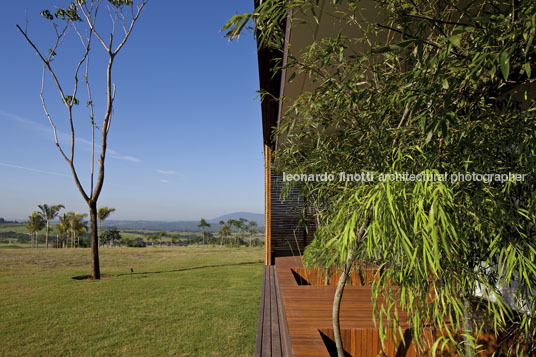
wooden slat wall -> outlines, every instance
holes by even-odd
[[[325,270],[317,268],[312,268],[308,269],[301,267],[291,268],[296,274],[302,278],[305,285],[312,285],[321,286],[325,285]],[[373,280],[379,277],[375,274],[379,274],[376,269],[364,269],[360,272],[352,269],[347,281],[347,285],[358,286],[369,286]],[[337,284],[341,273],[340,270],[330,269],[328,285],[335,285]]]
[[[271,253],[271,189],[272,185],[271,172],[271,156],[272,150],[269,145],[265,145],[264,150],[265,155],[264,159],[265,169],[265,261],[264,259],[265,265],[271,265],[272,260]]]
[[[312,240],[314,232],[314,225],[309,218],[308,230],[299,223],[299,216],[304,204],[304,200],[297,187],[291,191],[288,198],[283,201],[280,198],[283,184],[281,176],[271,174],[271,188],[270,193],[271,207],[270,211],[271,223],[270,227],[271,231],[271,251],[273,256],[288,255],[293,255],[297,256],[302,254],[304,249]]]
[[[427,347],[423,351],[419,351],[414,340],[411,336],[409,328],[404,330],[404,342],[398,335],[397,342],[393,337],[393,331],[388,329],[383,347],[382,346],[378,328],[358,328],[356,329],[342,329],[341,336],[344,350],[348,355],[358,357],[374,357],[379,354],[386,357],[409,357],[432,356],[431,349],[433,342],[437,337],[431,329],[425,330],[425,343]],[[498,354],[499,348],[496,337],[489,333],[481,333],[477,339],[477,344],[482,346],[475,355],[479,357],[491,357]],[[451,357],[462,357],[452,347],[442,353],[438,349],[437,354],[439,356],[443,355]],[[325,335],[332,341],[331,346],[334,346],[334,336],[333,329],[328,328],[326,329],[319,329],[319,333]],[[460,341],[463,338],[459,336]]]
[[[403,344],[399,336],[395,344],[392,330],[387,331],[385,342],[382,348],[379,330],[375,328],[363,328],[361,329],[345,329],[341,331],[341,336],[343,343],[343,347],[348,355],[358,357],[375,357],[379,355],[387,357],[417,357],[421,356],[411,338],[405,338],[406,345]],[[319,332],[325,335],[334,342],[334,336],[333,329],[319,329]],[[407,337],[407,329],[406,334]]]

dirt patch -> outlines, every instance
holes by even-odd
[[[91,275],[83,275],[81,276],[76,276],[71,279],[80,280],[94,280]],[[101,275],[100,278],[103,279],[109,279],[115,277],[115,275]]]

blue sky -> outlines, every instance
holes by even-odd
[[[117,208],[111,219],[196,220],[238,211],[263,212],[263,161],[260,105],[257,97],[258,83],[255,43],[251,32],[230,44],[219,30],[231,15],[252,10],[252,0],[200,1],[165,1],[151,0],[145,9],[126,47],[119,53],[114,66],[114,81],[117,85],[117,96],[109,138],[104,187],[98,204]],[[51,128],[44,114],[39,97],[42,64],[16,28],[15,23],[24,26],[26,10],[30,37],[46,52],[54,38],[51,25],[38,14],[43,8],[66,5],[61,1],[20,1],[6,2],[0,27],[2,54],[0,61],[0,216],[9,219],[25,219],[41,203],[63,203],[69,211],[87,212],[87,208],[54,144]],[[77,143],[76,161],[82,181],[87,187],[90,161],[88,113],[81,97],[81,105],[76,109]],[[63,43],[53,64],[66,87],[72,88],[72,73],[82,46],[71,32],[71,38]],[[102,48],[95,41],[90,71],[97,121],[101,121],[104,108],[104,66]],[[47,81],[46,92],[47,103],[60,131],[60,142],[65,143],[67,130],[65,113],[55,88]]]

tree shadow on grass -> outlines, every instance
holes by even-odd
[[[188,271],[204,269],[211,268],[228,267],[232,266],[249,265],[262,264],[262,261],[254,261],[250,262],[246,262],[226,264],[210,265],[201,266],[185,268],[168,270],[157,271],[149,272],[138,272],[132,271],[128,273],[122,273],[116,275],[117,277],[126,276],[155,274],[170,273]]]

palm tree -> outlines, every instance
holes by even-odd
[[[258,234],[258,227],[257,222],[253,221],[250,221],[249,224],[249,235],[250,233],[249,246],[251,247],[252,242],[252,238],[257,232]]]
[[[219,224],[221,225],[220,229],[218,233],[221,239],[221,244],[219,244],[223,247],[224,238],[229,236],[231,234],[230,232],[230,228],[231,228],[230,224],[223,222],[225,221],[220,221]]]
[[[108,218],[108,217],[111,213],[115,211],[115,208],[108,207],[106,206],[102,206],[104,207],[100,207],[97,212],[97,217],[99,224],[98,232],[99,231],[100,233],[101,229],[102,221]]]
[[[56,248],[60,248],[64,241],[65,235],[68,230],[68,227],[66,223],[62,222],[62,218],[65,217],[65,213],[64,215],[59,217],[60,221],[55,227],[57,235],[56,244]]]
[[[205,245],[205,243],[206,229],[210,227],[212,225],[208,223],[207,222],[204,218],[201,218],[200,222],[198,226],[200,228],[203,230],[203,245]]]
[[[64,205],[60,204],[51,206],[46,205],[48,204],[44,204],[42,205],[38,205],[38,207],[41,211],[40,213],[42,217],[46,222],[46,247],[48,250],[49,225],[49,222],[55,218],[59,213],[59,209],[65,208]]]
[[[221,241],[220,246],[223,247],[223,242],[225,230],[224,231],[225,222],[222,220],[219,221],[220,229],[218,232],[219,236],[220,234]]]
[[[39,212],[34,211],[31,216],[28,217],[29,219],[27,224],[27,228],[29,231],[31,235],[32,243],[32,249],[34,246],[34,237],[35,239],[35,247],[38,248],[37,236],[37,232],[45,227],[45,221],[42,216]]]
[[[79,247],[80,241],[80,236],[84,233],[88,231],[88,227],[87,222],[83,221],[83,219],[88,215],[86,214],[81,214],[77,213],[76,216],[76,220],[73,229],[75,237],[77,240],[77,247]]]
[[[71,247],[75,247],[75,240],[78,239],[78,246],[79,242],[80,235],[88,229],[87,222],[83,221],[87,214],[76,213],[72,212],[68,212],[67,215],[69,224],[69,228],[71,235]]]
[[[69,215],[64,213],[63,215],[59,217],[59,223],[56,227],[57,232],[61,235],[62,239],[62,246],[64,249],[67,244],[67,238],[70,234],[70,228]]]
[[[244,238],[244,232],[247,231],[248,227],[247,228],[246,222],[248,222],[248,220],[244,218],[239,218],[239,220],[232,219],[228,220],[228,223],[231,227],[234,226],[236,227],[238,231],[238,235],[236,237],[236,245],[238,246],[240,245],[239,240]]]

